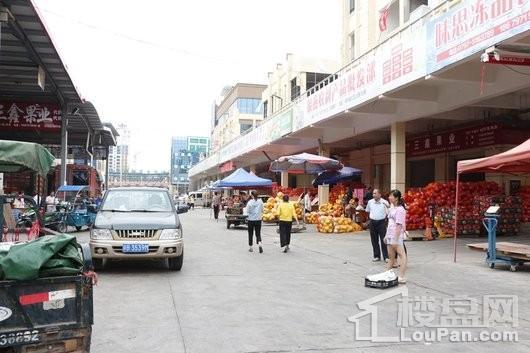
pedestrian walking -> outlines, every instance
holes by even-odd
[[[373,198],[369,200],[366,207],[366,211],[369,215],[370,225],[370,234],[373,251],[373,262],[381,261],[381,253],[385,262],[388,262],[388,253],[387,248],[384,242],[384,238],[386,234],[386,221],[389,205],[389,203],[381,197],[381,192],[377,189],[373,189]]]
[[[388,217],[388,225],[385,237],[385,242],[387,245],[389,257],[390,259],[387,265],[387,270],[393,270],[396,260],[396,255],[399,256],[399,274],[398,279],[399,283],[406,283],[405,273],[406,273],[408,260],[404,243],[406,228],[406,206],[399,190],[392,190],[389,195],[389,199],[391,206]]]
[[[192,194],[189,198],[189,206],[193,211],[194,209],[195,203],[195,199],[193,195]]]
[[[289,196],[284,194],[283,198],[283,202],[279,204],[278,208],[279,214],[279,220],[280,242],[281,248],[284,248],[283,252],[286,253],[291,249],[289,247],[290,243],[292,226],[293,218],[299,226],[299,220],[298,220],[295,208],[293,204],[289,202]]]
[[[304,207],[306,213],[311,213],[312,210],[311,201],[310,193],[308,192],[306,192],[303,199]]]
[[[260,253],[263,253],[262,241],[261,236],[261,230],[263,214],[263,202],[258,196],[256,191],[252,191],[251,197],[247,203],[248,218],[247,219],[248,226],[248,230],[249,252],[253,252],[253,244],[254,232],[256,237],[256,243],[258,246]]]
[[[212,205],[214,213],[214,219],[217,220],[218,220],[221,202],[221,198],[218,192],[215,192],[215,193],[212,199]]]

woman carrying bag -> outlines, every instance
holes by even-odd
[[[290,240],[293,220],[294,219],[298,225],[300,224],[297,216],[295,208],[293,204],[289,202],[289,196],[284,194],[283,198],[283,202],[279,204],[278,208],[279,214],[279,220],[280,242],[281,248],[284,248],[283,252],[286,253],[289,251]]]

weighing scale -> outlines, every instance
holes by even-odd
[[[523,260],[511,257],[507,255],[498,255],[496,248],[496,231],[498,223],[499,216],[500,206],[496,205],[494,206],[490,206],[486,211],[484,215],[483,223],[488,233],[488,246],[486,258],[486,262],[492,270],[495,266],[495,264],[506,264],[510,265],[510,271],[517,271],[518,267],[524,264]]]

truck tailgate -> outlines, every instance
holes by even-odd
[[[29,281],[0,281],[0,347],[19,345],[33,344],[43,341],[48,334],[62,330],[68,330],[89,327],[93,324],[92,284],[89,278],[80,275],[76,276],[45,278]]]

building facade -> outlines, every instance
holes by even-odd
[[[524,67],[530,47],[530,17],[523,15],[530,11],[530,1],[511,1],[483,0],[457,0],[424,1],[414,0],[377,0],[371,1],[343,1],[342,68],[295,101],[269,116],[257,127],[199,163],[189,173],[197,186],[217,180],[223,165],[230,163],[256,170],[267,170],[271,157],[306,152],[339,158],[344,164],[363,170],[363,183],[385,190],[423,186],[432,181],[455,181],[457,163],[461,160],[486,157],[506,150],[530,137],[530,84]],[[487,173],[469,176],[473,180],[495,181],[501,185],[530,184],[530,178]],[[289,179],[281,177],[282,184]]]
[[[130,167],[129,160],[130,131],[126,124],[121,123],[117,125],[116,130],[118,131],[119,135],[117,139],[117,145],[109,147],[109,161],[108,159],[109,167],[109,173],[119,173],[128,172]]]
[[[322,81],[327,77],[338,70],[339,66],[337,62],[333,60],[307,58],[301,57],[288,53],[283,63],[278,63],[273,71],[268,73],[268,84],[262,95],[263,107],[263,114],[265,119],[273,115],[298,98],[303,93]]]
[[[172,137],[171,158],[171,166],[170,177],[171,183],[177,189],[177,193],[184,193],[188,191],[189,184],[188,173],[189,169],[195,165],[209,153],[210,143],[210,139],[207,137],[189,136]]]
[[[433,8],[436,7],[442,0],[375,0],[371,1],[357,0],[342,0],[342,44],[341,48],[342,66],[344,66],[358,58],[372,49],[396,33],[405,24],[420,18]]]
[[[211,150],[216,151],[246,132],[259,124],[263,119],[263,107],[261,103],[262,94],[266,87],[266,85],[241,83],[238,83],[232,87],[225,87],[221,93],[221,98],[215,103],[211,135]]]

